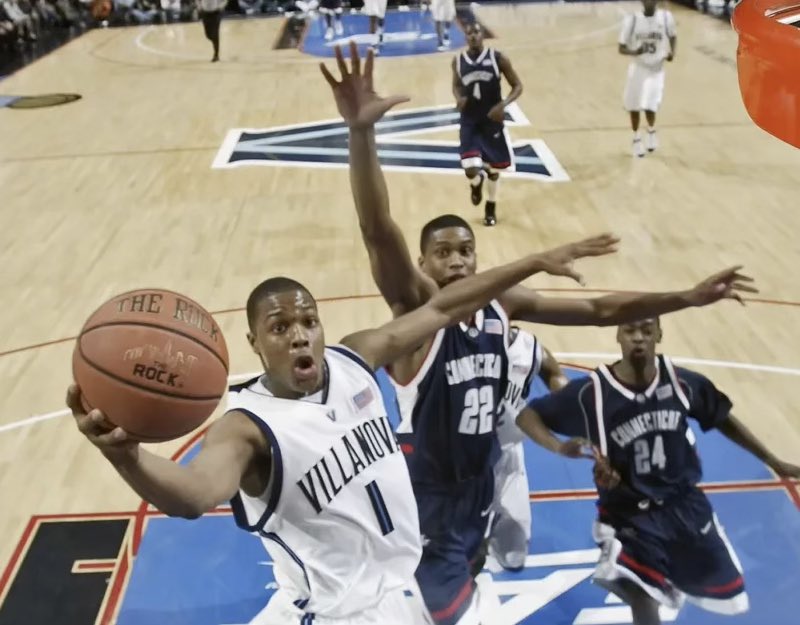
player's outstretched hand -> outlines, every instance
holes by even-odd
[[[110,461],[114,462],[135,459],[138,453],[138,441],[131,440],[122,428],[114,427],[99,410],[92,410],[87,414],[83,406],[79,387],[73,384],[68,388],[66,402],[72,413],[78,428]]]
[[[583,285],[585,284],[583,276],[574,270],[574,260],[586,257],[607,255],[617,252],[619,238],[611,234],[603,234],[591,238],[561,246],[545,252],[539,255],[543,264],[543,270],[549,274],[568,277]]]
[[[350,128],[367,128],[375,124],[385,113],[398,104],[409,101],[409,98],[402,96],[379,97],[373,89],[373,77],[374,55],[372,49],[368,52],[362,73],[361,61],[356,44],[350,41],[350,69],[344,59],[340,45],[335,47],[335,55],[340,74],[340,80],[336,79],[322,62],[320,65],[322,73],[332,89],[340,113]]]
[[[695,306],[703,306],[711,304],[723,299],[733,299],[744,305],[741,293],[758,293],[758,289],[752,286],[754,279],[741,273],[742,266],[734,266],[711,276],[695,286],[689,293],[690,302]]]

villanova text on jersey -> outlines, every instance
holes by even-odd
[[[403,450],[406,454],[412,481],[430,483],[454,483],[480,475],[490,468],[499,454],[495,431],[499,406],[505,393],[508,364],[506,348],[508,321],[499,303],[494,302],[477,313],[469,324],[462,323],[439,331],[434,337],[431,347],[415,377],[406,385],[395,384],[402,421],[397,431]]]
[[[302,479],[297,482],[298,487],[316,513],[321,513],[323,509],[322,496],[330,504],[333,500],[352,479],[376,461],[399,451],[392,429],[387,417],[380,417],[360,424],[345,434],[329,449],[327,453],[308,469]]]

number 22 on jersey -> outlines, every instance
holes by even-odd
[[[492,385],[486,385],[479,388],[469,388],[465,394],[464,407],[459,426],[459,433],[468,435],[483,434],[491,432],[493,428],[494,402],[494,393]]]

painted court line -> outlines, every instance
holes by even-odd
[[[800,376],[800,368],[783,367],[750,363],[745,363],[719,360],[684,357],[672,357],[673,363],[686,364],[779,374],[783,375]],[[37,423],[50,420],[70,414],[69,410],[64,409],[40,415],[36,415],[8,423],[0,426],[0,433],[30,426]],[[602,361],[615,360],[619,358],[619,353],[569,352],[554,352],[555,357],[559,359],[585,359]],[[249,373],[237,374],[229,377],[229,384],[237,383],[258,376],[261,372],[251,372]]]

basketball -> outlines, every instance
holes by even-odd
[[[117,295],[99,307],[83,325],[73,353],[73,377],[81,389],[85,409],[100,409],[113,424],[126,430],[133,438],[145,442],[157,442],[178,438],[199,426],[212,414],[226,390],[229,360],[225,339],[210,314],[201,305],[184,295],[160,289],[143,289]]]

